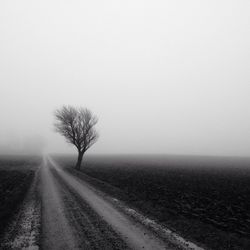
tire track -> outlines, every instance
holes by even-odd
[[[50,250],[69,249],[75,250],[80,249],[94,250],[101,249],[107,250],[114,249],[129,249],[118,234],[98,215],[93,210],[71,187],[67,185],[56,170],[52,167],[50,162],[45,159],[44,162],[44,168],[42,173],[43,207],[43,213],[42,218],[43,224],[42,249]]]

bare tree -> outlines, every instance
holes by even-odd
[[[98,134],[94,127],[98,121],[97,117],[92,114],[91,111],[85,108],[77,108],[70,106],[63,106],[62,108],[55,111],[55,115],[56,121],[54,125],[57,132],[64,136],[68,142],[72,144],[77,148],[78,152],[78,158],[76,163],[75,168],[79,170],[81,166],[82,159],[85,152],[96,142],[98,138]]]

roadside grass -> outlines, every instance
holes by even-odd
[[[147,215],[158,220],[160,222],[189,240],[199,242],[212,249],[250,249],[250,200],[247,198],[250,197],[250,173],[249,169],[242,167],[240,162],[235,162],[231,167],[221,164],[218,166],[214,165],[203,167],[186,167],[180,164],[171,163],[171,166],[167,162],[159,164],[149,161],[134,159],[95,158],[93,157],[85,160],[85,164],[81,171],[90,177],[88,180],[105,192],[127,202],[133,207],[138,209]],[[71,158],[58,158],[60,164],[70,168],[74,165]],[[71,169],[72,173],[77,174],[77,172]]]
[[[40,157],[8,156],[0,156],[0,218],[0,236],[3,234],[6,227],[12,217],[17,211],[25,196],[31,184],[34,177],[35,170],[40,162]]]

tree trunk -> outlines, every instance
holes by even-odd
[[[79,152],[78,155],[77,164],[76,162],[75,169],[80,170],[81,165],[84,152],[83,154],[83,152]]]

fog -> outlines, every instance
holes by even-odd
[[[235,1],[221,0],[201,1],[197,0],[157,1],[137,0],[115,1],[80,1],[52,0],[34,1],[30,0],[16,1],[1,0],[0,5],[0,108],[1,115],[0,138],[0,153],[41,152],[73,153],[75,149],[65,142],[61,136],[53,131],[53,111],[63,105],[81,106],[90,108],[99,118],[98,129],[101,138],[88,152],[97,154],[135,153],[156,154],[181,154],[250,156],[250,4],[248,0]]]

